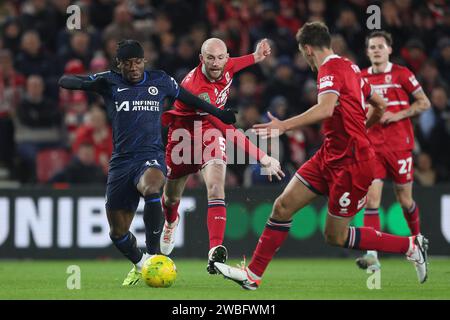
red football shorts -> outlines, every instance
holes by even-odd
[[[297,178],[315,193],[328,196],[328,210],[331,215],[341,217],[352,217],[363,208],[367,200],[366,196],[369,188],[374,178],[374,170],[373,172],[374,163],[373,159],[334,166],[325,163],[319,151],[308,161],[300,167],[296,174]]]
[[[166,149],[167,179],[177,179],[196,172],[200,170],[209,163],[216,161],[226,164],[226,141],[221,132],[206,121],[179,121],[174,122],[169,128],[168,139]],[[202,128],[199,127],[200,122],[202,122]]]
[[[382,150],[376,150],[375,169],[375,179],[384,179],[389,178],[393,180],[395,184],[399,184],[398,185],[410,183],[413,181],[413,161],[412,152],[408,150],[404,151],[391,151],[380,149]]]

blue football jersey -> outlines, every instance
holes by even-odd
[[[163,71],[157,70],[151,71],[145,71],[143,80],[136,84],[131,84],[122,78],[121,74],[114,71],[108,71],[88,76],[93,80],[98,77],[104,77],[112,84],[107,92],[100,93],[103,97],[107,108],[107,112],[112,124],[114,149],[112,158],[130,155],[134,153],[149,152],[160,152],[164,150],[161,135],[161,115],[163,111],[164,102],[165,98],[176,99],[178,96],[180,88],[176,81]]]

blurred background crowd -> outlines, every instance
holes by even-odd
[[[224,39],[231,57],[251,53],[260,39],[267,38],[271,41],[272,53],[265,61],[242,71],[235,76],[228,104],[239,110],[237,127],[246,130],[256,123],[267,121],[267,110],[281,119],[301,113],[316,103],[317,95],[315,77],[298,51],[295,40],[296,31],[307,21],[323,21],[330,27],[333,48],[337,54],[347,57],[363,68],[370,66],[365,54],[365,36],[371,31],[366,28],[367,6],[377,4],[381,9],[382,28],[393,34],[394,41],[391,61],[409,67],[416,75],[432,103],[432,108],[413,120],[416,135],[415,160],[416,183],[427,186],[450,181],[450,115],[449,96],[450,74],[450,7],[444,0],[337,1],[315,0],[110,0],[2,0],[0,4],[0,185],[105,183],[109,158],[112,152],[111,131],[102,99],[95,95],[61,89],[56,84],[62,74],[88,74],[115,68],[115,51],[118,40],[128,38],[137,39],[144,45],[148,69],[162,69],[179,81],[199,63],[198,56],[202,42],[212,36]],[[319,148],[322,142],[319,124],[292,132],[282,138],[280,160],[288,177]],[[249,186],[269,183],[259,173],[258,165],[229,165],[226,186]],[[71,3],[81,7],[81,30],[68,31],[66,9]],[[194,188],[203,184],[199,175],[190,179],[188,187]]]

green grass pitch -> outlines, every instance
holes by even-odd
[[[274,259],[266,273],[261,287],[256,291],[246,291],[221,276],[213,276],[206,273],[204,260],[175,259],[179,275],[174,285],[169,288],[149,288],[142,281],[133,287],[121,287],[122,280],[130,269],[130,264],[123,260],[89,261],[85,260],[65,261],[31,261],[27,260],[15,261],[0,260],[0,299],[159,299],[163,300],[192,299],[204,300],[253,299],[387,299],[450,299],[450,258],[431,257],[429,268],[429,280],[423,286],[418,283],[413,265],[404,259],[387,258],[382,260],[381,289],[368,290],[366,282],[370,274],[356,268],[353,259]],[[68,290],[66,284],[68,276],[66,272],[68,265],[78,265],[81,270],[81,290]],[[230,260],[231,264],[236,265],[238,260]]]

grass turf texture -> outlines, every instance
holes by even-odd
[[[418,283],[415,270],[412,264],[404,259],[382,259],[381,290],[369,290],[366,285],[369,274],[357,268],[352,259],[275,259],[269,266],[260,289],[251,292],[242,289],[233,282],[225,279],[221,276],[213,276],[206,273],[206,261],[200,260],[175,259],[178,271],[178,278],[171,288],[150,288],[142,281],[133,287],[122,287],[121,283],[131,267],[129,263],[121,260],[101,261],[78,260],[74,261],[0,261],[0,299],[158,299],[162,300],[191,299],[217,299],[221,300],[234,299],[286,299],[290,300],[295,299],[450,299],[450,259],[436,258],[431,257],[429,279],[423,286]],[[68,265],[78,265],[81,269],[81,290],[67,290],[66,281],[69,276],[66,272]],[[228,261],[235,266],[237,260]]]

